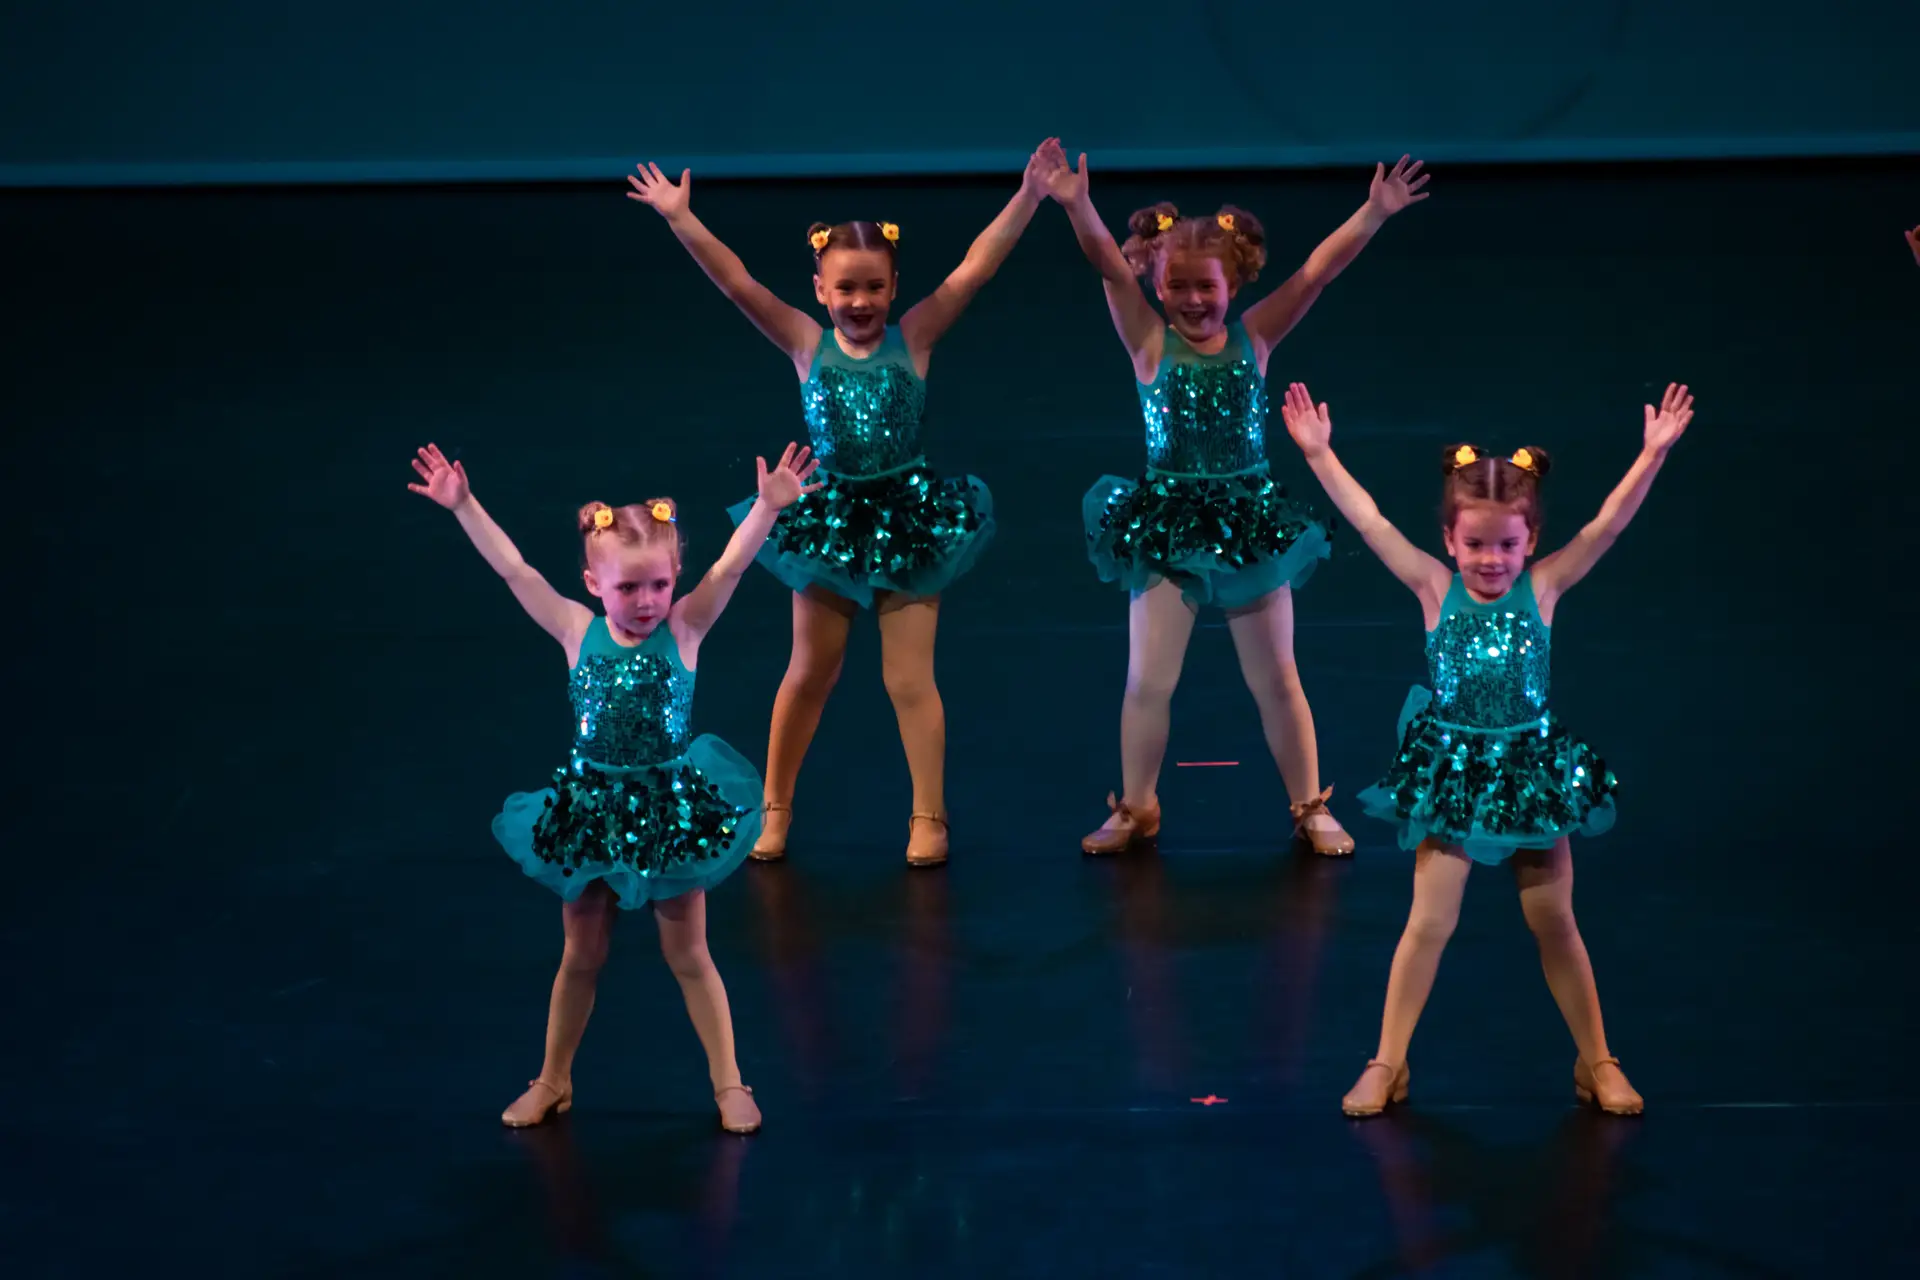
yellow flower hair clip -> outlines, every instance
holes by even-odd
[[[890,222],[881,222],[879,225],[880,233],[888,242],[897,244],[900,237],[900,230],[898,226]]]
[[[662,501],[654,503],[651,509],[651,515],[657,522],[675,522],[675,517],[673,509],[669,503]]]
[[[1453,459],[1456,468],[1470,466],[1478,460],[1477,450],[1472,445],[1462,445],[1456,452]]]
[[[614,523],[615,518],[613,510],[607,507],[602,507],[595,511],[593,518],[594,527],[598,530],[603,530],[611,527]]]
[[[1227,232],[1232,233],[1237,229],[1234,215],[1227,213],[1222,213],[1217,216],[1218,225]]]
[[[1509,460],[1513,465],[1529,472],[1536,472],[1536,465],[1533,456],[1529,450],[1523,447],[1515,452]]]
[[[810,245],[816,253],[822,252],[829,244],[831,237],[830,230],[823,228],[812,233],[809,238]]]
[[[1175,223],[1175,219],[1171,216],[1165,213],[1160,213],[1157,217],[1156,227],[1158,232],[1163,233],[1172,229]]]

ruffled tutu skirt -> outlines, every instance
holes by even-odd
[[[625,910],[714,886],[739,867],[761,832],[763,782],[753,766],[722,740],[705,734],[692,742],[686,754],[660,763],[624,769],[581,760],[555,771],[553,786],[539,792],[511,794],[492,824],[494,837],[527,874],[571,903],[594,881],[605,881]]]
[[[1262,471],[1224,477],[1179,477],[1149,471],[1137,481],[1105,475],[1083,498],[1083,518],[1090,557],[1101,579],[1133,592],[1143,591],[1159,577],[1175,582],[1195,606],[1214,605],[1229,609],[1248,606],[1283,586],[1300,588],[1331,553],[1331,528]]]
[[[1616,778],[1589,744],[1574,736],[1550,713],[1540,721],[1508,728],[1486,729],[1447,723],[1433,715],[1431,691],[1417,686],[1409,694],[1399,720],[1400,748],[1386,776],[1358,796],[1369,816],[1397,824],[1399,846],[1411,852],[1429,837],[1461,846],[1474,861],[1496,865],[1518,850],[1551,848],[1562,836],[1600,836],[1615,823]]]
[[[927,597],[939,593],[972,568],[995,534],[991,491],[975,476],[944,479],[921,463],[880,475],[857,477],[818,473],[825,485],[785,509],[755,559],[796,593],[817,585],[864,608],[871,608],[877,591]],[[754,503],[751,498],[728,509],[737,526]]]

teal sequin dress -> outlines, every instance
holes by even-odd
[[[1292,498],[1271,478],[1264,439],[1269,399],[1244,326],[1233,323],[1221,353],[1197,353],[1170,325],[1166,331],[1165,350],[1153,384],[1136,386],[1146,427],[1148,468],[1138,481],[1105,475],[1083,498],[1083,516],[1090,557],[1102,579],[1137,593],[1161,577],[1175,582],[1194,605],[1247,606],[1283,586],[1300,587],[1330,554],[1330,525]]]
[[[945,480],[927,466],[918,440],[927,392],[897,327],[889,326],[879,347],[865,359],[848,356],[830,328],[824,331],[801,393],[811,448],[821,467],[813,479],[825,486],[785,509],[755,559],[796,593],[818,585],[863,607],[871,607],[878,590],[926,597],[940,592],[974,565],[994,534],[991,493],[976,476]],[[728,509],[738,525],[753,505],[751,498]]]
[[[1432,690],[1415,686],[1400,713],[1400,749],[1386,777],[1358,797],[1369,816],[1397,823],[1401,848],[1411,851],[1429,836],[1462,847],[1475,861],[1498,864],[1520,849],[1545,849],[1567,835],[1599,836],[1614,825],[1616,778],[1588,744],[1571,734],[1548,708],[1551,629],[1540,617],[1530,570],[1498,602],[1475,601],[1456,574],[1445,599],[1437,626],[1427,634],[1426,647]]]
[[[494,837],[527,874],[571,902],[593,881],[605,881],[626,910],[713,886],[739,867],[761,831],[762,782],[754,766],[713,735],[691,736],[691,713],[696,677],[684,664],[669,626],[663,622],[638,646],[624,646],[613,640],[604,617],[593,618],[569,682],[576,732],[567,764],[556,770],[549,789],[511,795],[492,824]]]

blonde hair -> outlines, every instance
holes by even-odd
[[[623,546],[666,547],[674,574],[679,574],[684,542],[677,523],[677,506],[671,498],[654,498],[641,503],[613,507],[601,502],[589,502],[580,508],[577,515],[577,528],[583,540],[583,565],[597,539],[612,538]]]
[[[1154,279],[1170,253],[1184,249],[1220,259],[1231,286],[1237,289],[1256,280],[1267,259],[1264,229],[1256,217],[1230,204],[1208,217],[1182,217],[1174,204],[1163,202],[1135,212],[1127,222],[1131,234],[1120,251],[1134,274]]]

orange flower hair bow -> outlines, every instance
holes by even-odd
[[[614,523],[614,513],[611,508],[602,507],[593,514],[593,525],[598,530],[603,530],[611,527]]]
[[[816,253],[823,251],[829,243],[831,238],[831,231],[823,228],[812,233],[809,238],[810,245]]]
[[[882,236],[891,243],[897,244],[900,237],[900,230],[898,226],[890,222],[880,222],[879,227]]]

